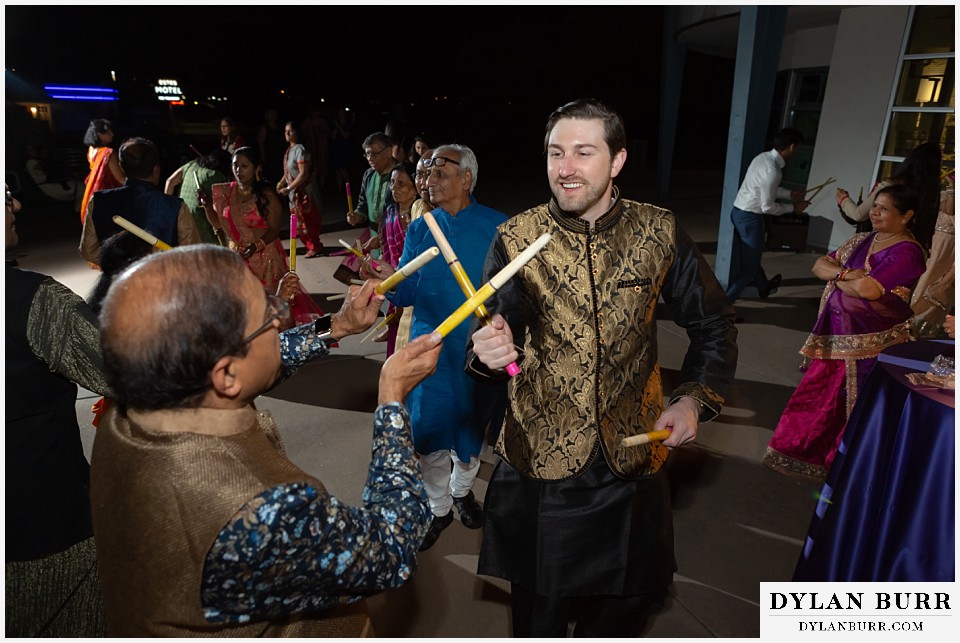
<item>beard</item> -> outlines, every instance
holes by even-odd
[[[562,210],[579,215],[583,214],[592,208],[603,198],[610,181],[601,186],[579,181],[561,181],[557,180],[551,184],[553,194],[558,204]],[[561,184],[563,182],[583,182],[583,187],[575,194],[567,194]]]

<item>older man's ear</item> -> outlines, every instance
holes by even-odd
[[[221,398],[233,400],[237,399],[243,391],[243,385],[237,367],[237,358],[234,356],[226,356],[219,359],[215,364],[211,370],[211,393],[217,398]]]

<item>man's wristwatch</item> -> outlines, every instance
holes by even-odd
[[[331,314],[328,313],[318,318],[314,323],[314,332],[318,340],[323,342],[327,347],[328,349],[337,346],[337,340],[333,339],[331,330],[332,324],[332,319]]]

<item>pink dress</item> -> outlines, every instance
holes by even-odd
[[[235,181],[230,183],[216,184],[212,186],[213,206],[223,220],[225,232],[230,240],[241,246],[246,246],[260,238],[268,226],[266,221],[257,210],[256,199],[242,200]],[[244,261],[261,283],[266,291],[272,294],[276,293],[280,278],[290,270],[284,247],[278,238],[267,244],[262,251],[255,252]],[[296,324],[306,323],[322,315],[323,312],[301,285],[298,293],[291,305],[291,311]]]

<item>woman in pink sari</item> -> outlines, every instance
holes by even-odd
[[[855,404],[859,390],[880,352],[888,347],[909,340],[910,294],[925,269],[924,251],[911,232],[918,200],[916,192],[904,186],[891,186],[878,192],[870,214],[873,232],[855,235],[834,252],[817,259],[812,272],[827,283],[821,299],[820,312],[812,332],[800,352],[807,367],[803,378],[788,403],[763,458],[765,465],[783,474],[823,481],[832,462],[846,423]]]
[[[88,203],[92,195],[97,191],[120,187],[125,184],[125,177],[120,167],[118,157],[113,151],[110,145],[114,137],[111,121],[104,119],[94,119],[89,125],[84,137],[84,143],[88,146],[87,159],[91,170],[85,181],[85,188],[81,203],[80,215],[82,224],[85,218]]]
[[[404,249],[406,230],[411,220],[411,209],[418,196],[415,184],[415,165],[403,161],[391,171],[390,187],[394,202],[386,206],[384,214],[380,221],[379,235],[375,238],[382,253],[378,264],[386,263],[389,269],[378,273],[371,268],[369,255],[362,261],[360,275],[365,278],[384,278],[396,271]],[[373,341],[387,341],[386,356],[392,355],[396,349],[398,331],[402,310],[388,303],[387,318],[393,317],[386,330]]]
[[[236,181],[212,185],[212,206],[208,198],[201,199],[209,220],[218,221],[222,230],[214,230],[221,239],[224,232],[228,247],[242,256],[248,266],[268,292],[276,293],[281,279],[289,270],[285,250],[279,239],[279,231],[282,208],[276,191],[261,178],[259,155],[251,146],[235,150],[231,163]],[[298,286],[290,301],[294,323],[302,324],[321,316],[323,312],[302,286]]]

